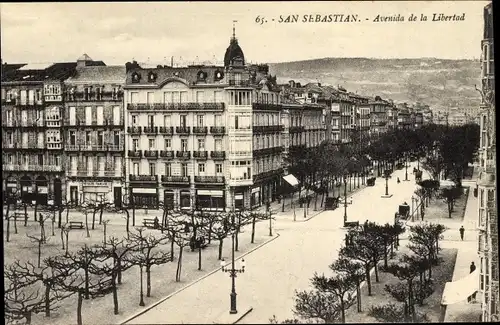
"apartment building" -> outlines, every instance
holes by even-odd
[[[497,203],[496,174],[496,117],[494,99],[495,84],[494,73],[494,64],[493,13],[492,2],[484,7],[484,32],[481,44],[482,49],[481,62],[481,72],[483,99],[481,105],[480,128],[481,132],[479,153],[480,157],[480,173],[477,181],[479,198],[478,225],[479,233],[478,252],[480,259],[479,271],[480,271],[478,300],[481,302],[482,322],[493,322],[498,321],[499,309],[499,271],[498,248],[498,226]]]
[[[391,108],[391,103],[383,99],[379,96],[375,96],[375,98],[369,101],[370,107],[370,136],[377,137],[384,133],[388,131],[388,119],[389,115],[386,113],[391,110],[394,117],[394,112]]]
[[[94,61],[85,54],[78,59],[75,74],[65,81],[66,93],[64,124],[64,139],[67,199],[76,203],[103,200],[120,204],[124,194],[122,190],[124,183],[124,132],[123,89],[126,75],[124,66],[106,66],[99,61]]]
[[[265,66],[246,66],[244,55],[234,34],[224,55],[224,66],[193,65],[185,67],[160,66],[152,69],[129,65],[124,89],[126,137],[125,145],[126,189],[130,199],[138,206],[156,207],[161,200],[169,205],[185,209],[198,208],[217,210],[256,206],[272,198],[277,182],[281,175],[282,147],[280,133],[283,129],[281,122],[281,111],[279,91],[274,78],[266,74],[269,69]]]
[[[4,173],[3,184],[4,192],[19,194],[23,201],[44,204],[53,201],[57,203],[61,202],[65,188],[63,180],[64,171],[62,137],[62,119],[64,111],[64,92],[63,81],[74,73],[76,63],[67,63],[31,64],[2,65],[1,97],[2,101],[2,141],[3,161],[2,168]]]
[[[363,143],[367,140],[369,136],[370,122],[370,110],[368,105],[369,101],[369,98],[358,94],[350,92],[349,96],[354,105],[354,109],[351,116],[351,132],[350,141],[355,141],[359,143]],[[356,135],[357,139],[352,138]]]

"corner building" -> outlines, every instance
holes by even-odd
[[[124,142],[123,87],[125,80],[125,66],[107,66],[101,61],[93,61],[86,53],[78,59],[75,74],[65,81],[66,95],[64,125],[64,146],[66,157],[66,199],[73,202],[94,201],[103,199],[107,202],[120,203],[123,196],[122,189],[124,181]]]
[[[233,32],[233,36],[224,56],[224,66],[193,65],[184,67],[159,66],[153,69],[142,68],[136,64],[128,64],[124,95],[125,115],[125,143],[126,191],[129,200],[133,200],[137,206],[156,208],[160,202],[183,209],[199,208],[213,210],[257,206],[272,198],[282,173],[281,116],[280,98],[275,79],[268,75],[268,66],[246,66],[243,52]]]

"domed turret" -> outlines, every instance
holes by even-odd
[[[241,66],[245,65],[244,57],[244,53],[239,45],[237,40],[235,36],[235,28],[233,24],[233,35],[230,41],[230,45],[229,46],[226,50],[224,58],[224,66],[227,67],[234,65]]]

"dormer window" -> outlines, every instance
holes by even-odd
[[[175,71],[173,75],[176,77],[179,77],[180,75],[179,71],[176,71],[176,73]]]
[[[157,78],[157,74],[151,71],[151,72],[148,73],[148,82],[155,82]]]
[[[84,100],[90,100],[90,89],[89,87],[85,87],[84,90]]]
[[[140,74],[139,74],[136,72],[135,71],[132,75],[132,82],[135,83],[139,83],[141,78]]]
[[[223,79],[224,75],[224,73],[222,71],[218,70],[215,73],[214,79],[216,80],[214,81],[218,81],[222,79]]]
[[[198,81],[205,81],[205,80],[207,76],[206,72],[202,71],[199,71],[197,77],[198,75]]]

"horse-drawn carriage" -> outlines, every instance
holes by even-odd
[[[416,182],[420,182],[422,179],[422,170],[414,168],[413,172],[415,176],[415,180]]]
[[[401,220],[407,220],[410,216],[410,207],[405,201],[403,204],[399,205],[399,209],[398,210],[395,214],[395,223],[397,223]]]
[[[375,184],[376,177],[372,176],[372,177],[367,178],[366,182],[367,186],[374,186]]]

